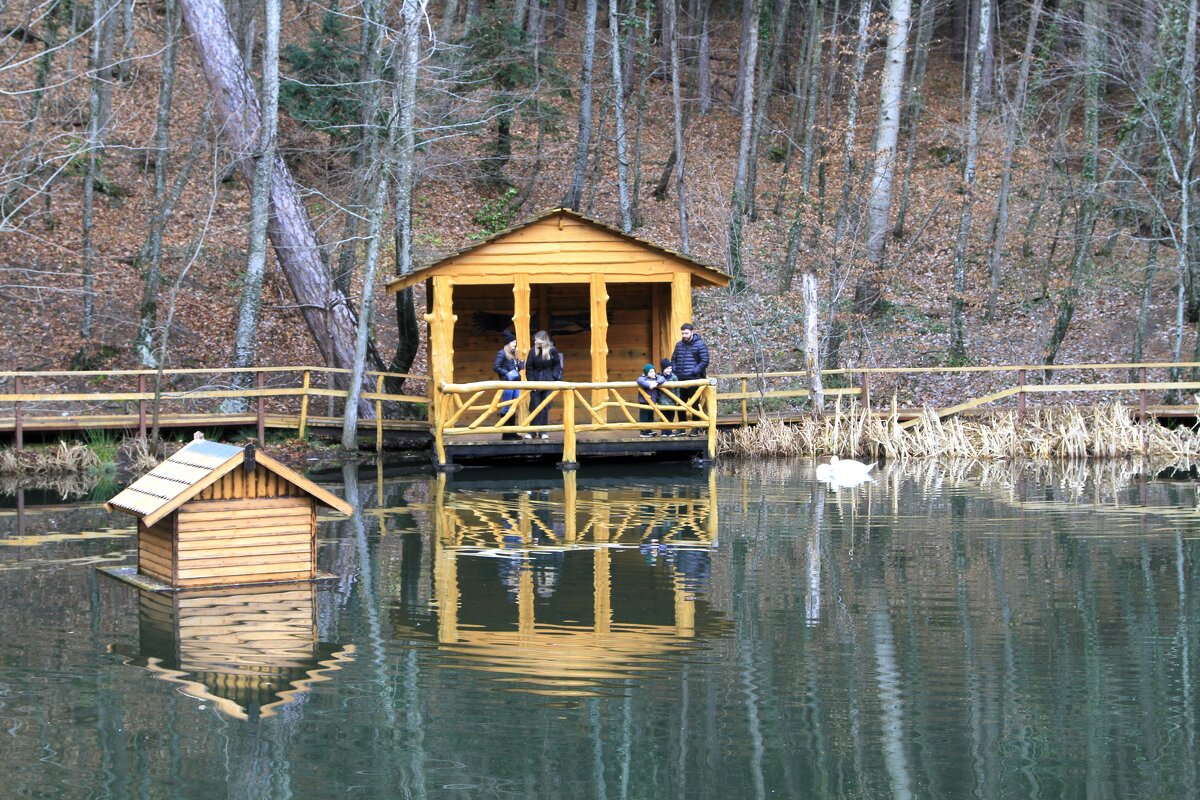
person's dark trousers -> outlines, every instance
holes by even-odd
[[[530,409],[534,409],[550,394],[550,390],[530,390]],[[538,425],[549,425],[549,403],[547,407],[537,414],[533,419],[531,424]]]
[[[675,390],[675,392],[685,406],[689,403],[697,391],[699,387],[685,387]],[[676,413],[676,421],[687,422],[694,421],[691,410],[679,409]],[[686,433],[693,433],[696,429],[687,429]]]
[[[654,411],[651,409],[644,409],[639,409],[639,422],[644,423],[654,422],[656,418]],[[644,436],[653,436],[655,432],[648,430],[644,430],[640,432]]]

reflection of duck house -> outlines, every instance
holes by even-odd
[[[108,502],[106,509],[122,511],[138,517],[138,584],[160,589],[310,580],[316,577],[316,505],[327,506],[348,515],[354,510],[347,503],[249,445],[244,448],[206,441],[198,435],[194,440]]]
[[[330,674],[353,657],[353,647],[317,642],[315,585],[295,584],[287,587],[248,587],[163,594],[145,590],[140,593],[140,631],[138,651],[121,653],[162,679],[179,684],[187,695],[211,703],[226,714],[241,719],[271,716],[316,682],[329,679]]]

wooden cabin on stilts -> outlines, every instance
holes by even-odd
[[[627,234],[574,211],[557,208],[389,283],[390,293],[425,283],[431,384],[430,422],[434,438],[434,456],[439,468],[474,456],[557,455],[565,468],[574,466],[580,456],[620,455],[679,450],[710,458],[715,454],[716,392],[708,379],[681,384],[654,411],[652,423],[639,423],[639,411],[650,405],[634,383],[645,363],[656,364],[671,354],[682,324],[692,319],[692,289],[728,286],[730,276],[694,259]],[[537,330],[547,330],[565,361],[564,381],[505,383],[491,371],[506,330],[515,336],[519,356],[525,358]],[[660,433],[680,430],[704,435],[641,439],[637,432],[647,428]],[[549,434],[550,440],[501,441],[502,432]],[[500,396],[507,387],[521,390],[519,402],[506,409]],[[549,393],[538,409],[529,407],[529,393],[536,389]],[[533,424],[541,407],[550,409],[549,425]]]

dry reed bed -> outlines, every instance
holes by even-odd
[[[902,428],[896,416],[878,416],[853,403],[847,412],[838,403],[830,416],[788,424],[768,419],[756,425],[721,433],[719,445],[721,453],[743,457],[782,456],[820,457],[829,455],[890,459],[945,457],[990,461],[1023,458],[1039,460],[1125,457],[1138,455],[1159,456],[1190,460],[1200,456],[1200,431],[1184,427],[1168,429],[1152,421],[1139,425],[1132,412],[1119,404],[1082,408],[1038,409],[1021,416],[1015,411],[1003,411],[980,417],[940,419],[928,408],[916,426]]]
[[[28,448],[18,451],[8,448],[0,449],[0,477],[30,478],[85,474],[99,471],[104,465],[101,458],[93,448],[84,443],[60,441],[47,447]],[[173,446],[163,442],[153,442],[141,437],[133,437],[124,440],[117,449],[117,458],[131,475],[140,476],[151,469],[164,458]]]

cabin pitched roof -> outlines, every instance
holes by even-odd
[[[353,514],[353,506],[261,452],[252,450],[253,444],[243,448],[196,438],[110,500],[104,506],[109,511],[118,510],[140,518],[148,526],[155,524],[252,456],[255,464],[260,465],[300,488],[320,504],[349,515]]]
[[[693,279],[701,285],[723,287],[729,284],[731,277],[721,270],[696,258],[656,244],[646,239],[628,234],[612,226],[568,208],[552,208],[524,222],[494,234],[467,247],[447,255],[430,264],[415,270],[388,283],[387,288],[389,293],[398,292],[446,270],[457,259],[485,248],[527,228],[557,216],[586,224],[621,240],[634,243],[647,250],[663,255],[693,275]]]

